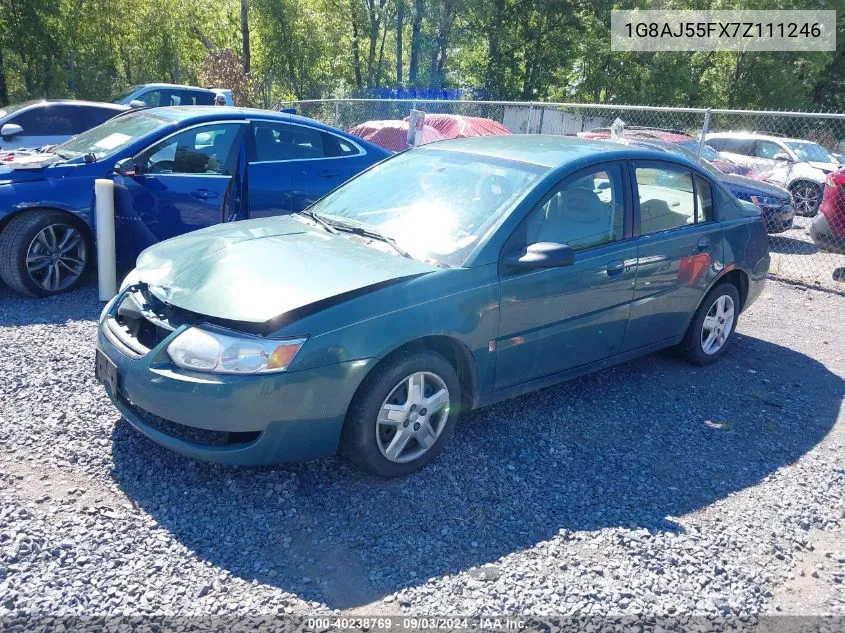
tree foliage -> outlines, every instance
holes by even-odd
[[[129,85],[155,80],[232,87],[238,104],[265,105],[277,100],[339,96],[438,95],[445,91],[479,98],[755,108],[845,109],[845,46],[835,53],[615,53],[610,50],[609,24],[611,8],[628,8],[631,1],[584,0],[130,0],[0,0],[0,104],[40,97],[69,97],[104,99]],[[845,0],[810,0],[808,8],[839,10],[838,41],[845,42]],[[736,8],[722,0],[667,0],[659,4],[665,8]],[[745,0],[749,8],[791,8],[786,0]]]

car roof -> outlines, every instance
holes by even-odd
[[[260,118],[298,123],[336,133],[342,131],[310,118],[279,111],[231,106],[195,106],[170,106],[138,109],[140,111],[157,114],[175,121],[184,121],[195,120],[199,122],[207,120],[217,120],[221,118],[244,119],[251,119]]]
[[[134,86],[136,89],[157,88],[171,88],[186,89],[199,90],[213,92],[212,89],[196,86],[182,84],[160,83],[147,83],[145,84],[138,84]]]
[[[168,106],[166,107],[139,108],[132,111],[146,113],[161,117],[169,121],[187,124],[210,122],[224,120],[262,119],[292,123],[297,123],[347,138],[366,148],[368,152],[379,152],[390,153],[370,142],[310,118],[284,112],[260,109],[229,106]],[[131,112],[120,116],[132,116]]]
[[[462,152],[527,163],[554,169],[580,162],[589,162],[590,157],[599,157],[603,160],[648,159],[667,161],[667,156],[676,161],[691,165],[685,158],[663,151],[640,148],[597,139],[587,139],[571,136],[521,134],[451,139],[428,144],[421,147],[429,150]]]
[[[726,138],[749,139],[757,139],[773,141],[789,142],[816,143],[806,139],[802,139],[790,137],[786,137],[777,135],[771,135],[755,132],[717,132],[713,133],[708,133],[707,138]]]
[[[106,102],[71,99],[40,99],[38,100],[31,100],[20,104],[21,108],[15,112],[20,112],[25,109],[30,109],[36,106],[61,105],[82,106],[87,107],[91,106],[122,111],[130,109],[128,105],[117,104]],[[4,109],[4,106],[0,106],[0,110]]]

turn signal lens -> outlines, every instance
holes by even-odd
[[[296,344],[292,342],[283,345],[279,345],[274,349],[269,358],[267,364],[267,370],[271,369],[284,370],[290,365],[301,347],[303,343]]]

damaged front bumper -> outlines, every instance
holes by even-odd
[[[126,420],[138,431],[160,444],[193,458],[227,464],[255,465],[303,460],[336,453],[347,408],[361,382],[376,359],[353,360],[305,370],[253,375],[218,374],[183,370],[174,366],[166,352],[168,344],[191,323],[191,315],[170,315],[129,308],[118,314],[120,306],[135,290],[131,288],[124,291],[108,305],[100,319],[97,342],[98,350],[113,367],[112,377],[104,382],[109,397]]]

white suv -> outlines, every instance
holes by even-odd
[[[706,142],[727,159],[749,167],[763,180],[782,186],[792,192],[796,213],[814,216],[821,202],[827,175],[844,167],[824,147],[812,141],[755,133],[731,132],[720,132],[707,134]]]

